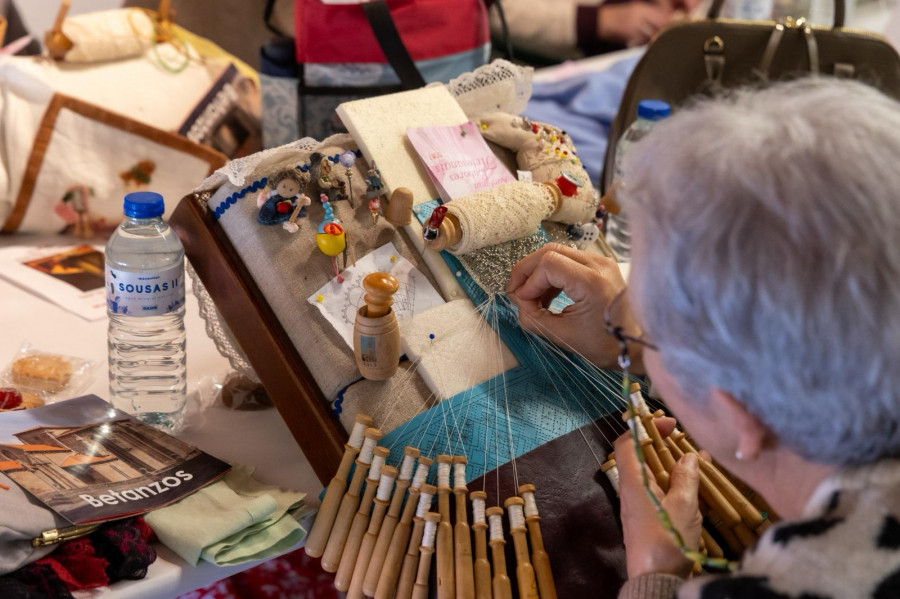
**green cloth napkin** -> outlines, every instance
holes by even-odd
[[[245,466],[235,466],[222,480],[207,486],[178,502],[147,514],[145,519],[159,537],[160,541],[193,566],[201,559],[222,566],[271,557],[282,553],[303,539],[308,532],[297,521],[310,510],[304,508],[305,493],[264,485],[252,478],[252,469]]]

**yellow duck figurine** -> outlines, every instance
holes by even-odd
[[[346,248],[346,235],[343,226],[336,222],[325,222],[316,236],[316,242],[321,252],[331,258],[335,276],[339,283],[342,283],[344,279],[340,274],[337,267],[336,257],[343,253]]]

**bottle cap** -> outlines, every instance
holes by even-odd
[[[124,214],[129,217],[136,218],[151,218],[162,216],[165,210],[164,201],[163,196],[156,192],[144,191],[128,193],[124,199]]]
[[[638,118],[656,121],[670,116],[671,112],[671,107],[667,102],[659,100],[643,100],[638,103],[637,114]]]

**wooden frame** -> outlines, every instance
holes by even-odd
[[[339,465],[346,439],[346,433],[328,408],[326,399],[265,298],[219,224],[198,195],[192,194],[182,199],[169,221],[184,245],[186,255],[212,297],[217,308],[253,367],[319,479],[324,485],[332,478]]]

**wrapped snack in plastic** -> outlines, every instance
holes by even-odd
[[[37,350],[26,343],[21,347],[0,378],[0,385],[16,388],[21,393],[36,396],[48,403],[77,396],[91,384],[96,373],[97,364],[85,359]]]

